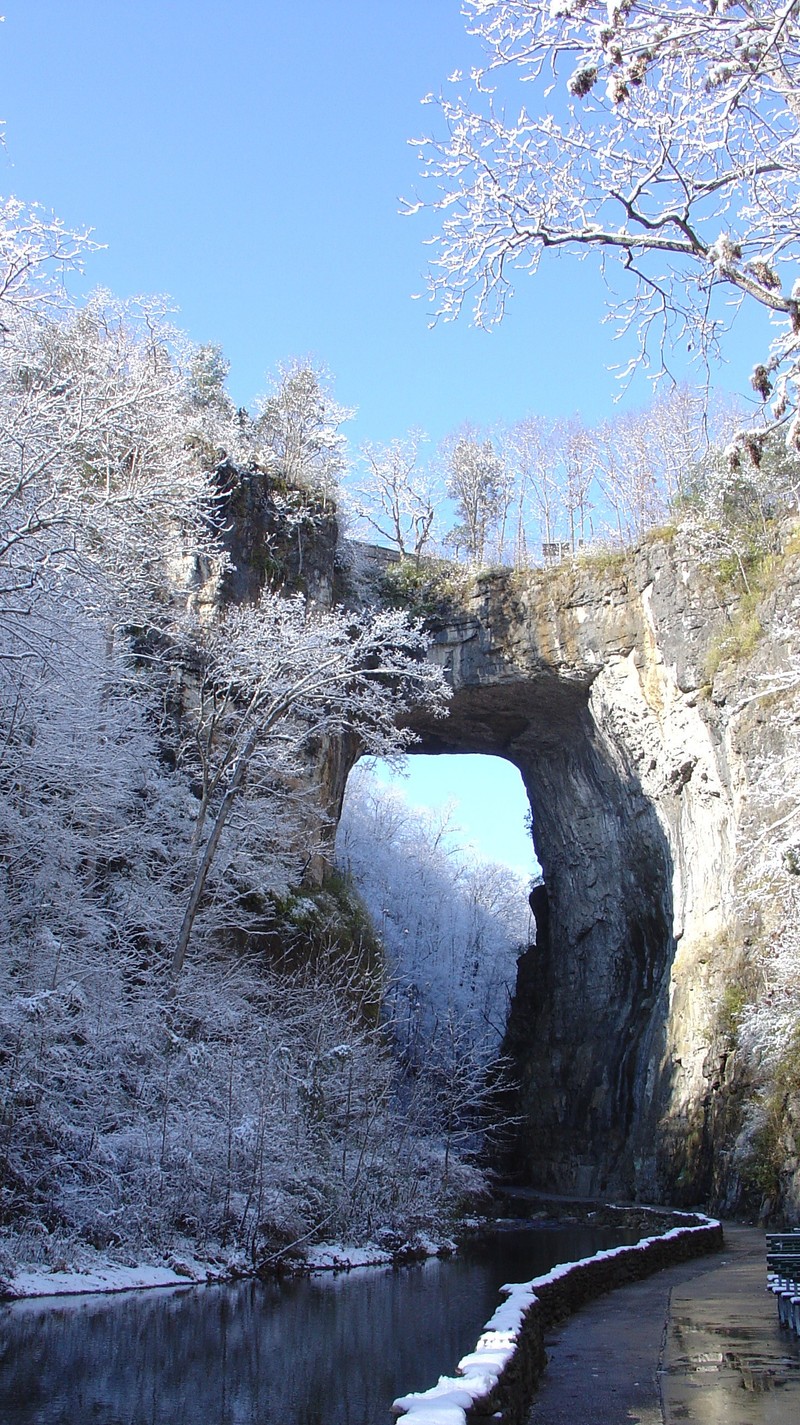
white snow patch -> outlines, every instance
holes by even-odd
[[[39,1297],[112,1292],[170,1286],[184,1286],[220,1279],[222,1273],[208,1266],[182,1260],[175,1268],[149,1265],[126,1267],[110,1264],[85,1271],[48,1271],[41,1268],[18,1271],[8,1284],[8,1294],[12,1297]]]
[[[338,1243],[321,1243],[305,1249],[305,1260],[308,1267],[314,1270],[347,1270],[357,1267],[391,1264],[393,1259],[390,1253],[376,1244],[371,1244],[361,1247]]]
[[[377,1243],[368,1243],[361,1247],[343,1243],[319,1243],[305,1249],[304,1258],[306,1266],[314,1271],[333,1270],[348,1270],[368,1266],[381,1266],[394,1264],[395,1255]],[[416,1233],[409,1245],[416,1257],[432,1257],[457,1251],[455,1243],[449,1240],[437,1241],[424,1233]]]

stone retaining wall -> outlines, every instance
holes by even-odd
[[[675,1228],[662,1236],[646,1238],[631,1246],[603,1251],[581,1261],[558,1266],[549,1273],[530,1282],[502,1289],[508,1296],[489,1321],[473,1352],[458,1363],[458,1376],[443,1378],[432,1389],[400,1398],[394,1402],[394,1413],[408,1416],[408,1425],[474,1425],[491,1418],[503,1420],[503,1425],[523,1425],[537,1383],[546,1363],[544,1340],[547,1330],[555,1323],[606,1292],[648,1276],[665,1267],[723,1248],[723,1233],[720,1223],[706,1218],[697,1226]]]

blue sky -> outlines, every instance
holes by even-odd
[[[594,262],[552,256],[536,283],[520,275],[518,296],[501,328],[487,334],[462,322],[429,330],[427,304],[410,297],[424,288],[429,217],[400,218],[400,199],[418,191],[416,154],[407,141],[435,123],[435,110],[419,101],[457,67],[467,70],[474,52],[454,0],[166,0],[8,0],[0,33],[0,90],[6,142],[0,161],[3,191],[48,206],[72,226],[90,226],[106,249],[90,258],[86,278],[119,294],[168,293],[179,308],[177,320],[196,342],[219,341],[231,362],[230,391],[237,403],[250,406],[281,359],[310,356],[332,370],[338,400],[359,409],[350,440],[387,441],[416,426],[436,440],[465,421],[487,425],[532,414],[583,414],[589,423],[612,415],[619,388],[607,367],[623,357],[604,321],[604,289]],[[479,792],[484,810],[500,812],[484,850],[496,855],[506,814],[496,786],[492,796]],[[744,387],[752,355],[746,363],[733,361],[725,383]]]
[[[423,289],[430,217],[400,218],[400,199],[417,191],[417,159],[407,141],[435,123],[435,109],[419,101],[474,54],[455,0],[214,0],[8,0],[0,33],[0,91],[7,146],[0,160],[4,190],[45,204],[71,224],[91,226],[106,249],[89,262],[89,281],[124,296],[142,292],[168,292],[180,310],[178,320],[196,341],[220,341],[231,363],[230,388],[237,403],[251,405],[280,359],[310,355],[331,369],[340,401],[359,408],[351,439],[389,440],[416,425],[437,439],[466,420],[487,425],[533,412],[570,414],[579,408],[590,421],[609,415],[619,388],[607,367],[623,355],[604,319],[604,289],[592,257],[582,264],[554,254],[537,283],[520,274],[518,297],[501,329],[486,334],[462,321],[428,330],[429,308],[410,296]]]
[[[527,795],[518,769],[509,762],[494,756],[461,754],[457,755],[411,755],[404,759],[404,771],[399,774],[385,762],[375,761],[377,778],[400,791],[410,806],[434,808],[453,803],[454,843],[464,848],[475,847],[483,855],[511,867],[525,877],[534,877],[539,870],[526,822],[529,811]]]

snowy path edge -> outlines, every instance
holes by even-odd
[[[469,1419],[484,1418],[498,1412],[506,1425],[514,1425],[525,1417],[533,1389],[545,1365],[544,1331],[552,1322],[568,1315],[586,1302],[629,1281],[642,1278],[676,1262],[718,1250],[724,1245],[721,1222],[698,1214],[690,1214],[697,1226],[678,1226],[660,1235],[643,1238],[633,1245],[604,1250],[578,1261],[563,1264],[528,1282],[504,1285],[500,1292],[506,1297],[486,1324],[474,1350],[459,1361],[454,1377],[441,1377],[435,1387],[396,1398],[391,1408],[410,1425],[468,1425]]]

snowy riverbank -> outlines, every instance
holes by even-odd
[[[13,1264],[10,1243],[6,1243],[0,1275],[0,1299],[13,1300],[197,1285],[261,1276],[296,1276],[398,1266],[436,1256],[449,1256],[459,1249],[451,1237],[434,1237],[421,1231],[409,1239],[383,1232],[363,1245],[336,1241],[301,1245],[255,1268],[244,1254],[218,1246],[202,1258],[191,1251],[189,1244],[178,1244],[159,1261],[125,1261],[81,1245],[48,1262],[19,1260]],[[620,1226],[623,1219],[649,1241],[681,1220],[699,1222],[696,1216],[631,1205],[593,1204],[543,1197],[535,1199],[541,1211],[522,1219],[530,1226],[578,1224]],[[460,1223],[459,1235],[478,1236],[493,1228],[494,1218],[467,1218]],[[532,1203],[518,1193],[516,1203],[524,1202],[529,1214]],[[505,1205],[514,1209],[514,1197]]]
[[[219,1256],[211,1260],[200,1259],[189,1253],[172,1254],[162,1263],[121,1264],[98,1254],[95,1261],[85,1260],[59,1268],[38,1264],[23,1264],[0,1277],[0,1298],[13,1300],[198,1285],[236,1280],[261,1275],[308,1275],[320,1272],[343,1272],[371,1267],[394,1266],[432,1256],[449,1255],[457,1249],[452,1239],[437,1240],[421,1233],[411,1241],[389,1248],[374,1241],[360,1246],[334,1242],[314,1244],[297,1256],[275,1264],[272,1270],[254,1269],[244,1258]]]

